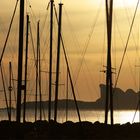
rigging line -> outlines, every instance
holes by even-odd
[[[42,38],[42,36],[45,26],[48,16],[48,8],[47,11],[43,24],[42,22],[42,25],[40,37]]]
[[[35,80],[32,81],[34,82],[29,82],[28,85],[28,87],[32,87],[30,88],[32,92],[35,88]],[[35,71],[33,72],[32,70],[31,72],[33,75]],[[31,74],[29,77],[33,77]],[[36,67],[35,66],[35,68],[36,68]]]
[[[3,67],[3,75],[5,82],[5,86],[7,90],[8,88],[8,83],[6,75],[5,77],[6,74],[4,64]]]
[[[101,7],[102,6],[100,6],[97,12],[94,23],[92,26],[92,28],[89,34],[89,38],[88,39],[84,50],[83,51],[81,61],[79,68],[78,73],[75,80],[74,85],[75,86],[79,76],[81,69],[82,66],[85,59],[85,55],[89,46],[90,42],[91,39],[96,25],[99,15]],[[100,5],[101,5],[101,4],[100,3]]]
[[[69,18],[65,8],[65,12],[67,16],[69,21]],[[90,31],[90,35],[92,35],[92,31]],[[87,66],[86,62],[84,61],[83,62],[85,62],[86,66]],[[89,44],[87,43],[88,41],[86,42],[86,44]],[[82,54],[85,54],[83,53],[81,54],[82,57]],[[78,44],[78,47],[79,47],[79,44]],[[97,13],[99,13],[98,11]],[[81,69],[82,69],[82,66]],[[98,91],[96,90],[96,91]],[[80,72],[79,72],[80,73]],[[77,76],[78,77],[78,76]],[[77,78],[78,79],[78,78]],[[78,91],[77,92],[78,92]]]
[[[130,24],[130,19],[129,21],[130,14],[128,13],[128,9],[129,8],[125,7],[125,11],[127,16],[128,24]],[[133,40],[136,48],[137,50],[137,45],[135,44],[137,44],[135,40],[133,32],[132,33]],[[139,53],[136,52],[138,56],[139,58]],[[125,3],[124,2],[124,4],[125,4]]]
[[[93,81],[95,81],[95,77],[93,75],[92,77],[91,71],[90,71],[88,66],[86,62],[84,60],[86,67],[86,68],[88,72],[89,75],[91,75],[90,79],[91,78],[93,82],[92,81],[92,86],[94,89],[96,93],[97,95],[98,93],[98,92],[96,88],[95,87],[95,82]],[[92,78],[94,77],[94,79]],[[88,84],[88,81],[87,82]],[[89,88],[90,90],[90,87]]]
[[[113,44],[114,44],[112,47],[112,48],[114,51],[113,50],[114,56],[114,60],[113,61],[115,68],[114,72],[116,73],[117,62],[117,61],[116,57],[117,59],[116,55],[116,51],[117,45],[116,47],[117,42],[116,37],[116,33],[117,29],[115,24],[114,25],[114,30],[113,34],[114,34],[113,40]],[[113,84],[116,79],[116,74],[115,74],[113,78],[114,78],[113,82]],[[114,18],[114,23],[116,22],[116,18]],[[114,10],[114,14],[115,16],[115,12]]]
[[[87,51],[90,41],[92,37],[92,35],[94,31],[95,26],[100,12],[100,8],[101,8],[100,6],[96,15],[94,24],[91,26],[91,31],[89,33],[89,37],[85,44],[85,46],[83,50],[81,55],[81,59],[78,70],[77,75],[75,80],[74,85],[75,86],[79,76],[80,72],[82,68],[82,65],[84,61],[85,55]],[[66,11],[67,18],[68,16],[67,12]],[[79,48],[79,43],[78,46]],[[101,6],[101,3],[100,4]],[[70,18],[68,18],[68,19],[69,19]],[[86,63],[86,62],[85,61],[85,63]]]
[[[132,77],[134,81],[135,87],[137,87],[136,80],[135,79],[134,72],[132,70],[132,66],[129,60],[129,58],[127,54],[126,53],[128,62],[130,69],[130,71],[132,75]],[[139,57],[138,49],[136,43],[133,32],[132,31],[132,35],[136,49],[136,53],[138,56]],[[125,9],[127,16],[128,23],[130,24],[129,15],[127,11],[128,11],[126,8]],[[121,41],[123,42],[123,40]],[[122,39],[122,38],[121,37],[121,39]],[[123,44],[124,44],[125,43],[123,43]]]
[[[106,31],[106,27],[105,29],[106,25],[106,20],[104,23],[104,29],[103,34],[104,34],[102,46],[102,52],[101,59],[100,63],[101,61],[100,65],[101,63],[100,71],[102,71],[102,67],[106,65],[104,65],[105,62],[103,61],[107,60],[105,58],[105,52],[106,48],[105,50],[105,45]],[[100,82],[104,81],[104,72],[106,71],[103,71],[103,77],[101,74],[100,77],[99,83],[102,83]]]
[[[114,27],[114,45],[113,45],[115,49],[114,52],[115,50],[114,54],[115,52],[115,58],[114,56],[115,62],[115,66],[114,64],[115,68],[114,71],[115,69],[114,73],[115,71],[113,83],[115,82],[116,78],[116,73],[117,63],[117,59],[116,46],[117,48],[116,44],[117,42],[116,37],[117,29],[120,30],[118,28],[118,24],[116,16],[116,12],[114,9],[114,24],[115,22]],[[116,104],[118,107],[119,104],[119,100],[117,95],[116,97]],[[120,37],[122,40],[123,43],[123,39],[121,37],[120,31],[119,33]],[[123,45],[124,47],[124,42]]]
[[[11,20],[10,24],[6,38],[4,46],[2,52],[0,59],[0,67],[1,65],[2,59],[5,51],[8,40],[10,33],[12,25],[15,15],[18,3],[19,0],[17,0],[16,3],[13,14]]]
[[[138,103],[133,117],[132,122],[133,124],[136,116],[136,114],[139,108],[139,103]],[[140,102],[140,101],[139,100],[139,102]]]
[[[47,51],[48,51],[48,47],[47,47],[46,47],[43,52],[44,52],[42,55],[42,59],[45,60],[45,56]],[[49,42],[47,38],[46,39],[43,44],[44,44],[43,46],[45,46],[46,43],[46,46],[48,46]]]
[[[33,65],[34,65],[36,69],[36,60],[35,51],[35,47],[33,37],[31,25],[30,23],[29,30],[30,28],[31,40],[33,52],[33,58],[34,56],[33,60],[35,61]],[[31,74],[33,74],[32,71]],[[35,86],[34,83],[33,86]]]
[[[136,48],[136,53],[138,56],[138,61],[140,59],[139,54],[139,27],[138,30],[138,36],[137,34],[138,38]]]
[[[33,52],[34,60],[36,59],[35,52],[35,48],[33,38],[32,29],[30,24],[29,28],[30,28],[31,39]],[[36,64],[36,63],[35,62],[35,64]]]
[[[121,41],[124,47],[124,42],[120,31],[119,28],[117,20],[116,19],[116,23],[119,34]],[[129,67],[132,68],[131,64],[129,60],[130,59],[128,59]],[[133,79],[134,77],[134,75],[131,69],[131,73],[133,74]],[[136,81],[134,79],[135,82],[134,82],[136,86]],[[128,56],[126,57],[128,58]],[[138,51],[138,50],[137,49],[137,51]],[[126,53],[126,55],[127,55],[127,54]],[[139,55],[138,54],[138,56],[139,56]]]
[[[134,82],[135,87],[137,87],[135,76],[131,63],[131,61],[129,59],[128,55],[126,54],[128,62],[128,63],[132,77],[132,78]]]
[[[72,42],[76,44],[77,44],[78,48],[80,48],[80,45],[77,37],[74,31],[74,29],[70,19],[70,15],[69,17],[67,10],[65,9],[65,5],[64,7],[64,11],[68,21],[68,25],[70,30],[72,34]]]
[[[39,38],[42,38],[43,32],[45,28],[45,26],[48,16],[48,12],[47,13],[43,24],[43,28],[41,30],[41,36],[40,34],[41,37]],[[43,50],[42,59],[44,60],[45,59],[45,55],[48,49],[49,48],[45,48],[44,52]],[[49,40],[48,42],[47,40],[47,36],[43,41],[44,42],[42,43],[44,47],[45,45],[48,46],[48,44]],[[47,10],[48,11],[48,7]]]
[[[79,32],[78,35],[76,35],[75,30],[71,22],[70,17],[70,16],[67,11],[64,5],[64,11],[68,22],[66,23],[69,25],[67,25],[69,28],[70,33],[71,31],[71,40],[69,37],[69,43],[68,43],[71,47],[75,47],[71,49],[73,50],[69,52],[71,53],[71,54],[75,56],[75,48],[77,50],[78,48],[81,53],[83,50],[80,46],[79,39],[77,36],[79,36]],[[69,60],[69,55],[68,58]],[[65,49],[67,49],[66,47]],[[74,50],[74,54],[73,52]],[[78,54],[79,56],[79,53]],[[69,62],[70,64],[70,61]]]
[[[4,64],[2,68],[3,68],[2,73],[3,73],[3,80],[6,81],[4,84],[4,91],[7,92],[5,90],[8,89],[9,86],[8,86],[8,83],[6,78],[6,72],[4,67]],[[16,103],[16,94],[14,89],[15,104]],[[12,80],[13,81],[13,86],[14,86],[14,81]],[[12,79],[15,79],[12,77]],[[14,88],[15,89],[15,88]]]
[[[13,90],[14,92],[15,104],[16,106],[16,97],[15,86],[14,81],[12,80]],[[12,79],[13,79],[14,79],[13,68],[12,69]]]
[[[55,3],[54,6],[55,11],[54,9],[55,12],[55,15],[57,20],[56,21],[58,25],[58,23],[57,10],[55,6]],[[67,58],[70,64],[70,62],[69,57],[67,55]],[[64,44],[64,40],[63,38],[62,45],[63,47]],[[65,50],[66,52],[66,47]],[[64,9],[65,9],[65,8],[64,7]],[[62,34],[62,33],[61,32],[61,34]],[[65,58],[65,55],[64,56]],[[69,64],[69,66],[70,66],[70,65]],[[72,72],[72,69],[71,70]]]
[[[68,63],[68,59],[66,53],[65,47],[64,46],[64,42],[62,36],[62,34],[60,34],[62,46],[63,50],[66,63],[69,77],[71,85],[72,92],[75,104],[76,108],[79,121],[80,122],[81,122],[81,118],[79,110],[79,108],[76,98],[74,86],[72,79],[72,78],[69,65]],[[57,13],[55,5],[54,4],[54,8],[56,19],[57,25],[59,21],[58,20]]]
[[[130,30],[128,36],[126,44],[123,55],[120,65],[117,77],[116,76],[116,81],[114,87],[115,88],[116,88],[120,74],[123,63],[125,57],[126,51],[127,50],[130,37],[133,27],[133,26],[135,19],[137,11],[139,4],[140,0],[138,0],[134,14],[134,16],[132,20],[131,27],[130,25]]]
[[[8,102],[6,91],[4,80],[4,77],[2,68],[2,64],[1,63],[0,72],[1,70],[2,81],[4,92],[5,99],[6,105],[8,116],[9,120],[10,118],[10,113],[8,107],[9,109]]]
[[[45,48],[42,55],[42,59],[45,60],[45,56],[47,51],[48,51],[48,49],[50,48],[46,47]],[[42,46],[48,46],[49,42],[47,36],[46,39],[44,41]]]

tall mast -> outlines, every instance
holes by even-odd
[[[12,87],[11,83],[12,77],[12,73],[11,62],[9,62],[9,121],[11,121],[11,99]]]
[[[26,26],[27,26],[26,29],[26,48],[25,61],[25,76],[24,74],[25,82],[24,95],[24,100],[23,113],[23,122],[27,121],[25,120],[26,118],[26,102],[27,88],[27,73],[28,59],[28,42],[29,28],[29,15],[27,15],[27,19],[26,23],[27,21]]]
[[[105,124],[107,124],[108,123],[108,105],[109,103],[108,103],[109,101],[108,101],[108,98],[109,98],[109,85],[108,85],[109,83],[108,83],[109,78],[108,78],[108,70],[106,74],[106,100],[105,100]],[[106,0],[106,24],[107,24],[107,35],[108,35],[108,0]],[[108,65],[108,59],[109,57],[108,56],[109,53],[107,52],[107,65]],[[108,66],[107,66],[107,69],[109,69]],[[108,37],[108,36],[107,36]],[[108,39],[108,38],[107,38]]]
[[[58,97],[58,92],[59,78],[59,74],[60,60],[60,51],[61,37],[61,28],[62,14],[62,5],[64,4],[60,3],[59,6],[59,14],[58,29],[58,40],[57,53],[57,57],[56,72],[56,79],[55,94],[55,100],[54,115],[54,121],[57,121],[57,111]]]
[[[38,69],[39,55],[39,22],[38,20],[37,27],[37,49],[36,54],[37,52],[36,61],[36,89],[35,102],[35,122],[37,119],[37,111],[38,97],[37,99],[38,95],[38,81],[39,77],[38,79],[39,76]]]
[[[113,125],[113,96],[112,81],[112,72],[111,57],[111,46],[112,30],[112,22],[113,6],[113,0],[106,0],[106,13],[107,29],[107,41],[108,45],[107,56],[107,66],[106,81],[106,98],[105,113],[105,124],[109,123],[108,122],[108,112],[110,108],[110,113],[111,125]]]
[[[38,51],[39,55],[38,53],[39,60],[38,65],[39,63],[39,90],[40,104],[40,120],[42,120],[42,99],[41,86],[41,61],[40,63],[41,59],[40,52],[41,54],[40,49],[40,21],[38,21]]]
[[[61,38],[63,50],[66,63],[67,67],[68,75],[70,82],[72,90],[72,92],[75,104],[76,108],[79,121],[80,123],[81,121],[81,120],[79,108],[77,103],[76,96],[73,83],[72,80],[71,72],[70,71],[70,67],[69,66],[67,57],[66,52],[64,45],[64,42],[61,34]]]
[[[81,121],[81,120],[79,108],[77,103],[76,96],[73,83],[71,74],[70,69],[70,67],[68,63],[68,58],[67,57],[65,48],[64,43],[62,36],[62,35],[61,33],[61,38],[62,46],[63,50],[66,63],[67,67],[68,76],[70,81],[71,89],[72,87],[72,92],[75,104],[76,108],[79,121],[80,123]],[[57,15],[56,8],[55,9],[55,13],[57,21],[58,25],[59,24]]]
[[[49,100],[48,104],[49,102],[48,107],[48,121],[50,121],[51,117],[51,103],[52,89],[52,59],[53,55],[52,57],[53,43],[53,6],[54,0],[50,0],[51,7],[50,10],[50,60],[49,64],[50,62],[49,66],[50,64],[49,69]]]
[[[67,72],[66,85],[66,122],[68,119],[68,94],[69,82],[69,78],[68,69],[67,67]]]
[[[132,120],[133,123],[136,116],[137,110],[139,111],[139,123],[140,121],[140,65],[136,65],[135,67],[139,68],[138,79],[138,86],[139,84],[138,89],[138,102],[135,113],[133,118],[133,122]]]
[[[7,111],[8,118],[10,121],[10,115],[9,110],[8,107],[9,109],[7,97],[6,88],[4,81],[4,76],[2,68],[2,64],[0,68],[2,79],[2,81],[4,93],[6,103]]]
[[[23,56],[23,44],[24,28],[24,0],[20,0],[20,14],[19,29],[19,45],[18,60],[18,76],[17,91],[17,102],[16,109],[17,107],[16,117],[16,121],[19,122],[20,122],[21,114],[21,100],[22,84],[22,72]]]

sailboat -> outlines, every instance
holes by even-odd
[[[132,139],[135,135],[135,131],[138,137],[140,137],[140,133],[135,130],[138,128],[140,128],[140,126],[135,127],[137,126],[134,125],[135,128],[133,133],[129,134],[128,135],[128,131],[132,130],[129,124],[125,125],[127,126],[114,125],[113,116],[113,100],[112,79],[111,54],[111,42],[112,24],[113,2],[113,0],[108,1],[106,0],[106,10],[107,24],[108,44],[107,65],[107,74],[106,79],[107,83],[106,87],[106,96],[105,117],[105,124],[101,124],[97,122],[93,124],[89,122],[81,122],[80,114],[78,106],[76,99],[75,92],[72,80],[71,74],[65,49],[63,39],[61,32],[61,28],[62,8],[62,3],[59,4],[59,10],[58,27],[58,42],[56,74],[55,106],[54,113],[54,122],[51,121],[51,99],[52,93],[48,95],[50,95],[49,99],[50,99],[49,103],[50,105],[49,107],[48,122],[40,122],[38,121],[33,124],[31,123],[27,123],[26,125],[26,121],[24,117],[24,123],[26,127],[24,129],[21,125],[21,96],[22,90],[25,90],[25,85],[22,84],[22,74],[23,76],[22,70],[23,62],[22,64],[23,52],[23,40],[24,12],[24,0],[20,0],[20,22],[19,41],[19,45],[18,76],[17,103],[16,126],[16,131],[14,131],[14,133],[15,134],[19,136],[15,138],[23,138],[29,137],[38,139],[43,138],[51,139],[55,138],[65,139],[63,138],[69,139],[70,138],[83,139],[81,138],[90,139],[100,139],[102,138],[107,139],[119,137],[120,138],[118,135],[122,136],[130,135]],[[67,67],[67,70],[70,81],[74,99],[76,107],[79,120],[80,123],[76,124],[69,122],[62,124],[57,123],[57,112],[58,92],[59,78],[60,50],[60,46],[62,42],[62,46],[64,54]],[[107,126],[108,120],[108,112],[110,108],[111,114],[111,128],[108,124]],[[39,37],[39,22],[38,24],[38,39]],[[24,102],[26,105],[26,93],[24,96],[25,102]],[[53,8],[53,0],[50,1],[52,6]],[[29,21],[27,19],[27,26]],[[11,127],[7,129],[9,130],[10,129]],[[51,45],[52,41],[50,41]],[[25,109],[26,111],[26,107],[25,105]],[[28,130],[27,126],[29,126]],[[122,131],[120,131],[120,127]],[[52,36],[52,32],[51,35],[49,36]],[[39,41],[38,44],[39,46]],[[13,136],[13,132],[12,135]]]
[[[23,55],[23,41],[24,17],[24,0],[21,0],[20,3],[20,19],[19,36],[19,46],[18,69],[18,78],[17,101],[17,109],[16,120],[17,122],[21,122],[21,96],[22,90],[25,90],[26,86],[27,85],[22,85],[22,77]],[[65,50],[64,45],[63,39],[61,33],[61,26],[62,8],[63,3],[60,3],[59,6],[60,9],[59,14],[59,19],[57,19],[58,23],[58,44],[57,49],[58,47],[57,53],[57,57],[56,72],[56,76],[55,101],[54,117],[54,121],[57,121],[57,110],[58,92],[59,78],[59,74],[60,56],[60,44],[62,40],[63,49],[65,57],[67,67],[68,71],[68,76],[69,74],[70,81],[72,88],[73,95],[77,111],[79,119],[81,122],[80,115],[78,107],[76,100],[76,98],[74,88],[72,81],[71,75]],[[51,17],[50,39],[50,73],[49,71],[50,75],[49,88],[52,83],[51,81],[52,67],[52,43],[53,25],[52,27],[53,20],[52,22],[53,16],[53,0],[50,1],[51,5],[50,15]],[[48,121],[50,121],[51,117],[51,98],[50,96],[52,96],[51,89],[49,89],[49,105]],[[25,100],[24,104],[26,104],[26,95],[23,96],[25,96]],[[38,41],[39,39],[39,29],[38,31]],[[37,112],[35,114],[35,119],[37,116]],[[27,19],[27,26],[29,21]],[[38,30],[39,28],[39,23],[38,25]],[[40,113],[40,117],[42,115],[41,114],[41,112]],[[36,106],[36,110],[37,110],[37,106]],[[24,116],[24,120],[25,122],[25,118]],[[25,72],[27,71],[26,69]],[[27,79],[26,76],[25,78]],[[40,110],[41,111],[41,109],[40,107]],[[37,44],[39,44],[38,42]],[[37,105],[37,103],[35,104]],[[23,111],[25,112],[25,110]],[[23,114],[25,115],[25,113]],[[37,120],[36,118],[35,120]],[[40,61],[40,58],[39,59]],[[38,61],[37,62],[38,64]],[[27,76],[27,73],[26,74]],[[37,95],[36,96],[37,98]],[[40,106],[41,107],[41,104]]]

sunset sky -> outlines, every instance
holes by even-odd
[[[104,83],[105,85],[105,74],[99,71],[105,70],[106,62],[106,52],[107,48],[106,35],[106,28],[105,5],[105,0],[62,0],[63,6],[63,15],[62,32],[69,61],[73,78],[73,82],[75,83],[76,95],[79,100],[93,101],[100,97],[100,93],[99,84]],[[114,0],[113,22],[112,41],[112,67],[116,69],[116,73],[118,73],[119,66],[121,61],[130,28],[134,14],[135,8],[136,8],[137,0]],[[140,5],[139,7],[136,16],[131,36],[129,42],[127,51],[119,79],[117,87],[121,88],[125,91],[130,88],[134,89],[136,92],[138,89],[138,77],[140,69],[135,67],[136,65],[140,65],[139,49],[140,41],[139,37],[140,17]],[[49,71],[48,64],[49,62],[48,57],[49,53],[48,49],[49,45],[49,9],[47,10],[49,0],[26,0],[25,16],[29,12],[33,35],[35,40],[34,43],[36,43],[36,25],[38,20],[40,20],[41,36],[41,42],[42,52],[41,56],[43,60],[42,65],[42,70]],[[6,51],[4,55],[3,61],[6,75],[7,83],[8,85],[8,65],[9,61],[12,61],[14,72],[15,80],[17,77],[17,58],[18,42],[19,4],[16,13]],[[12,16],[16,0],[1,0],[0,9],[0,52],[2,50],[9,25],[11,17]],[[35,85],[34,75],[35,69],[34,71],[33,50],[32,52],[31,38],[29,42],[30,47],[29,66],[29,81],[34,80],[28,86],[29,91],[34,89]],[[60,83],[63,86],[60,86],[60,98],[64,97],[65,89],[66,76],[65,63],[63,53],[61,49],[62,54],[61,57]],[[42,73],[43,81],[43,94],[45,94],[47,90],[48,78],[48,74]],[[54,20],[54,56],[56,52],[57,34],[57,27],[55,17]],[[58,12],[58,6],[59,0],[55,0],[55,5]],[[113,81],[115,81],[116,74],[113,74]],[[55,77],[54,75],[53,83],[55,83]],[[44,21],[46,16],[46,22]],[[55,64],[54,67],[54,71],[55,71]],[[54,57],[54,62],[56,62]],[[70,94],[70,99],[72,96]]]

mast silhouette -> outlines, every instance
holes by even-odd
[[[61,30],[62,16],[62,5],[64,4],[60,3],[59,6],[59,13],[58,28],[58,37],[57,52],[57,57],[56,72],[56,79],[55,94],[55,99],[54,114],[54,121],[57,121],[57,113],[58,99],[58,92],[59,88],[58,90],[59,85],[58,87],[59,83],[59,74],[60,68],[59,70],[60,64],[60,51],[61,37]]]
[[[19,122],[21,121],[21,101],[22,85],[22,73],[23,57],[23,44],[24,28],[24,0],[20,0],[20,13],[19,28],[19,43],[18,58],[18,76],[17,91],[17,99],[16,110],[17,108],[16,117],[16,121]]]
[[[11,100],[12,86],[12,81],[11,83],[12,77],[12,69],[11,62],[9,62],[9,121],[11,121]]]
[[[138,76],[139,74],[138,79],[139,80],[138,83],[139,86],[138,91],[138,102],[136,108],[136,112],[135,110],[134,116],[132,122],[133,123],[136,116],[137,111],[139,111],[139,123],[140,121],[140,65],[136,65],[135,67],[139,68],[139,72]]]
[[[69,78],[68,69],[67,67],[67,72],[66,85],[66,121],[68,121],[68,96],[69,84]]]
[[[27,121],[25,120],[26,118],[26,102],[27,88],[27,74],[28,60],[28,42],[29,28],[29,23],[30,25],[29,19],[29,15],[25,16],[27,17],[26,26],[27,26],[26,29],[26,47],[25,60],[25,76],[24,74],[25,82],[24,95],[24,102],[23,106],[24,104],[23,109],[23,122]]]
[[[48,121],[52,120],[51,119],[51,103],[52,89],[52,59],[53,55],[52,57],[53,43],[53,6],[54,0],[50,0],[50,6],[51,4],[50,11],[50,56],[49,60],[50,58],[49,66],[50,64],[49,69],[49,95],[48,110]]]
[[[3,87],[4,93],[6,104],[7,112],[8,118],[10,121],[10,116],[9,109],[7,108],[9,108],[8,104],[7,93],[6,92],[6,88],[4,80],[4,76],[2,67],[2,63],[0,69],[1,74]]]
[[[5,98],[6,107],[7,111],[8,118],[10,121],[10,115],[9,111],[8,100],[7,96],[5,82],[4,81],[4,77],[2,65],[1,63],[0,69],[2,81],[4,94]]]
[[[76,108],[77,113],[78,117],[80,123],[81,122],[81,118],[79,109],[78,104],[76,98],[76,96],[74,86],[72,79],[72,77],[69,64],[68,62],[68,58],[67,57],[65,48],[63,38],[61,33],[61,36],[62,48],[63,50],[65,59],[67,68],[68,75],[70,82],[71,87],[74,100]],[[57,20],[57,24],[59,24],[59,20],[58,20],[56,8],[55,9],[55,15]]]
[[[111,45],[112,29],[112,22],[113,6],[113,0],[106,0],[106,14],[107,30],[107,49],[108,47],[107,52],[107,66],[106,81],[106,98],[105,113],[105,124],[109,123],[108,122],[108,112],[110,108],[110,113],[111,125],[113,125],[113,96],[112,81],[112,71],[111,56]]]
[[[36,61],[36,89],[35,102],[35,121],[37,121],[37,114],[38,110],[37,112],[38,98],[38,86],[39,80],[38,82],[39,78],[39,43],[40,45],[39,38],[39,22],[38,20],[37,27],[37,49],[36,54],[37,52]]]
[[[42,120],[42,95],[41,91],[42,93],[41,88],[41,61],[40,63],[41,59],[41,55],[40,57],[41,53],[40,48],[40,21],[38,21],[38,51],[39,55],[38,53],[39,61],[38,63],[39,69],[38,68],[39,73],[38,71],[39,75],[39,93],[40,105],[39,103],[40,111],[40,120]]]

